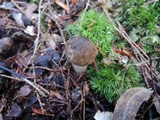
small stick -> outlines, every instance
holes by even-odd
[[[18,78],[6,75],[2,74],[0,74],[0,76],[7,78],[13,79],[21,82],[23,81],[27,83],[39,92],[39,94],[45,97],[47,96],[44,94],[44,92],[43,92],[36,86],[39,86],[35,83],[30,82],[28,79],[24,78]]]
[[[79,107],[84,100],[85,99],[81,99],[81,101],[79,101],[78,105],[77,103],[77,107],[76,105],[75,108],[71,111],[70,115],[71,113],[71,120],[72,120],[73,114],[76,109],[79,108]]]
[[[27,64],[23,71],[27,70],[26,69],[33,59],[36,53],[38,44],[39,42],[40,35],[40,31],[41,17],[41,8],[42,0],[40,0],[39,4],[38,15],[38,24],[37,22],[38,26],[37,28],[38,30],[37,36],[34,42],[34,49],[33,54]]]
[[[12,3],[19,9],[21,13],[24,13],[14,0],[11,0]]]
[[[84,12],[82,16],[81,21],[79,26],[78,37],[80,35],[81,25],[82,27],[83,20],[85,16],[86,11],[88,8],[90,1],[91,0],[88,0],[86,6],[84,10]]]
[[[42,102],[41,102],[39,94],[36,93],[38,101],[42,111],[42,114],[44,114],[44,109],[42,105]]]
[[[126,75],[128,68],[129,70],[130,65],[127,65],[124,69],[123,76],[122,77],[122,81],[120,89],[120,97],[122,95],[124,84],[125,75]]]

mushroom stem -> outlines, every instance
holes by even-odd
[[[85,72],[86,68],[87,70],[87,65],[85,66],[79,66],[72,63],[72,65],[74,69],[78,74],[83,74],[81,73]]]

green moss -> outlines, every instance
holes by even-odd
[[[150,1],[144,0],[133,0],[127,1],[129,0],[123,0],[123,3],[124,5],[122,14],[118,18],[123,25],[129,32],[129,34],[132,40],[138,43],[138,42],[142,43],[142,49],[147,53],[153,54],[156,52],[152,49],[155,48],[157,48],[160,44],[160,39],[159,37],[160,33],[158,29],[157,31],[157,27],[159,30],[160,26],[160,22],[159,24],[160,18],[160,2],[151,3],[147,3]]]
[[[126,74],[124,68],[122,65],[112,64],[108,66],[102,66],[99,62],[99,70],[96,74],[94,68],[92,67],[87,71],[88,73],[88,75],[91,80],[90,79],[90,84],[93,90],[94,90],[98,93],[104,98],[105,97],[108,101],[112,103],[116,101],[120,97],[120,93],[122,93],[128,89],[133,87],[140,86],[141,84],[142,78],[140,73],[136,68],[135,66],[131,66],[127,68]],[[122,82],[123,76],[124,74],[124,82],[123,86],[122,86]],[[122,91],[121,88],[121,86],[122,87]]]
[[[83,13],[81,14],[79,18],[74,25],[69,25],[69,27],[71,31],[74,36],[78,36],[76,35],[87,37],[91,39],[94,43],[97,43],[98,41],[99,46],[103,52],[110,52],[111,48],[111,43],[114,35],[113,34],[114,31],[113,26],[106,17],[105,14],[96,12],[95,10],[90,10],[86,12],[85,15],[84,19],[82,20]],[[82,25],[83,26],[79,27],[81,23],[82,21]]]
[[[122,65],[116,64],[112,64],[107,66],[103,66],[100,62],[103,58],[103,56],[99,55],[97,57],[98,65],[99,69],[97,73],[95,73],[95,69],[94,68],[90,66],[91,67],[87,69],[87,74],[89,78],[91,87],[94,90],[98,93],[99,93],[102,98],[106,98],[109,102],[113,103],[114,102],[120,97],[120,93],[122,93],[128,89],[133,87],[140,86],[141,86],[141,84],[142,78],[139,70],[134,66],[132,66],[128,67],[127,71],[125,71],[125,67]],[[68,26],[73,36],[84,36],[89,38],[95,43],[99,43],[100,48],[104,53],[108,53],[109,58],[115,59],[117,58],[116,53],[112,51],[112,43],[113,39],[117,39],[118,40],[114,40],[119,48],[124,49],[126,45],[126,42],[122,41],[121,38],[116,36],[117,35],[112,33],[115,32],[114,27],[109,21],[103,13],[99,13],[94,10],[90,10],[85,13],[85,16],[83,20],[82,19],[83,12],[78,19],[75,23],[76,24],[70,25]],[[124,83],[122,86],[122,80],[124,76]],[[80,27],[81,22],[82,26]],[[129,21],[128,18],[127,21]]]

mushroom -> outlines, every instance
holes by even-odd
[[[67,59],[71,62],[73,67],[75,71],[79,74],[84,73],[87,68],[88,65],[94,62],[96,57],[98,53],[98,51],[96,47],[93,42],[89,39],[85,37],[75,37],[73,38],[69,41],[66,43],[65,49],[65,52]]]

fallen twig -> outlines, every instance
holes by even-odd
[[[14,0],[11,0],[12,3],[19,9],[21,13],[24,13]]]
[[[44,112],[45,112],[40,98],[39,94],[36,93],[37,98],[42,111],[42,114],[44,114]]]
[[[91,0],[88,0],[86,6],[84,10],[84,12],[82,16],[81,21],[79,26],[78,37],[80,35],[81,25],[82,27],[83,20],[85,16],[86,11],[88,8],[90,1]]]
[[[37,35],[37,36],[34,42],[34,49],[33,54],[29,60],[23,71],[25,71],[28,66],[31,62],[32,61],[33,62],[33,59],[36,53],[38,44],[39,43],[40,33],[41,29],[40,31],[41,19],[41,8],[42,0],[40,0],[39,4],[38,15],[38,24],[37,22],[38,25],[37,30],[38,28],[37,32],[38,30]],[[33,63],[31,64],[33,65]]]
[[[13,79],[18,81],[23,82],[23,81],[30,85],[31,86],[36,90],[37,90],[39,94],[45,97],[46,97],[46,94],[42,91],[40,90],[38,86],[40,85],[37,84],[32,82],[25,78],[19,78],[6,75],[2,74],[0,74],[0,76],[7,78]]]

